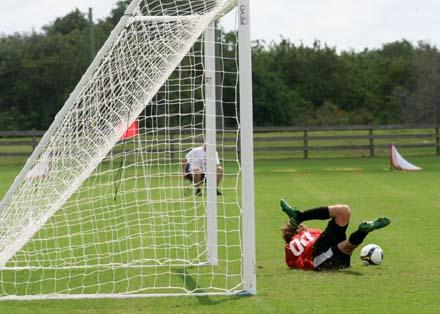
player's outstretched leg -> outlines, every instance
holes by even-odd
[[[379,218],[373,221],[361,223],[356,231],[351,234],[349,238],[349,242],[353,245],[356,246],[360,245],[369,233],[375,230],[383,228],[390,224],[390,220],[388,218],[382,217],[384,218]]]
[[[290,223],[293,225],[297,225],[305,221],[314,220],[325,220],[330,218],[330,211],[329,207],[320,207],[301,211],[294,207],[289,205],[284,199],[281,199],[280,204],[283,211],[288,215],[290,219]]]

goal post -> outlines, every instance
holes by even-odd
[[[256,294],[253,160],[251,55],[248,0],[134,0],[59,113],[53,123],[0,203],[0,300],[79,298],[122,298],[154,296]],[[191,148],[206,146],[205,184],[199,186],[184,178],[182,161]],[[218,158],[223,168],[223,179],[218,178]],[[126,132],[133,124],[136,128],[126,137]]]
[[[254,167],[253,144],[253,127],[252,78],[251,49],[250,24],[250,0],[238,0],[239,20],[239,37],[241,41],[239,46],[240,82],[240,100],[241,145],[241,158],[243,177],[242,182],[243,230],[243,254],[244,272],[245,290],[252,294],[256,294],[256,267],[255,244],[255,234],[254,193],[254,182],[253,171]]]
[[[205,70],[206,72],[205,79],[206,119],[206,145],[207,163],[206,167],[207,173],[207,220],[208,232],[207,236],[208,256],[209,263],[215,265],[217,262],[217,200],[216,196],[217,186],[216,153],[216,83],[216,55],[215,50],[216,46],[215,37],[215,23],[211,23],[205,33]]]

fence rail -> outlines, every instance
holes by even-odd
[[[255,152],[257,157],[262,153],[268,154],[283,153],[285,157],[289,157],[289,153],[296,153],[295,157],[310,158],[310,153],[321,152],[341,152],[360,153],[364,156],[375,157],[379,150],[386,150],[391,143],[398,143],[399,148],[410,149],[425,149],[425,154],[433,154],[440,155],[440,125],[389,125],[383,126],[354,125],[350,126],[328,126],[306,127],[286,127],[282,128],[264,127],[258,127],[254,129]],[[43,135],[45,131],[0,131],[0,157],[27,157],[33,151]],[[225,136],[220,139],[229,146],[234,145],[235,138]],[[199,140],[204,140],[201,136]]]
[[[440,138],[439,125],[388,125],[380,126],[358,125],[350,126],[318,126],[314,127],[260,128],[256,128],[254,136],[255,146],[255,152],[301,152],[303,158],[309,158],[309,152],[355,151],[362,152],[367,151],[367,155],[371,157],[375,157],[378,150],[387,150],[390,144],[398,142],[399,148],[410,149],[428,149],[433,148],[431,152],[440,155]],[[271,137],[263,136],[266,134],[271,134]],[[286,147],[286,143],[291,144]]]

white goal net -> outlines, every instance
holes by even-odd
[[[253,240],[252,151],[252,126],[251,109],[243,107],[242,101],[250,105],[249,30],[248,1],[227,0],[134,0],[29,160],[0,204],[0,299],[84,298],[255,293],[255,256]],[[204,145],[206,152],[205,180],[197,187],[183,176],[182,161],[191,149]],[[217,179],[217,155],[223,170],[223,178]],[[243,31],[248,40],[241,49]],[[242,65],[247,67],[247,75],[242,75]],[[248,114],[247,122],[238,116]]]

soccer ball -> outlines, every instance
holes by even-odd
[[[382,263],[384,258],[384,254],[383,251],[378,245],[374,244],[369,244],[365,246],[364,246],[361,251],[360,253],[360,257],[364,264],[367,265],[378,265]]]

